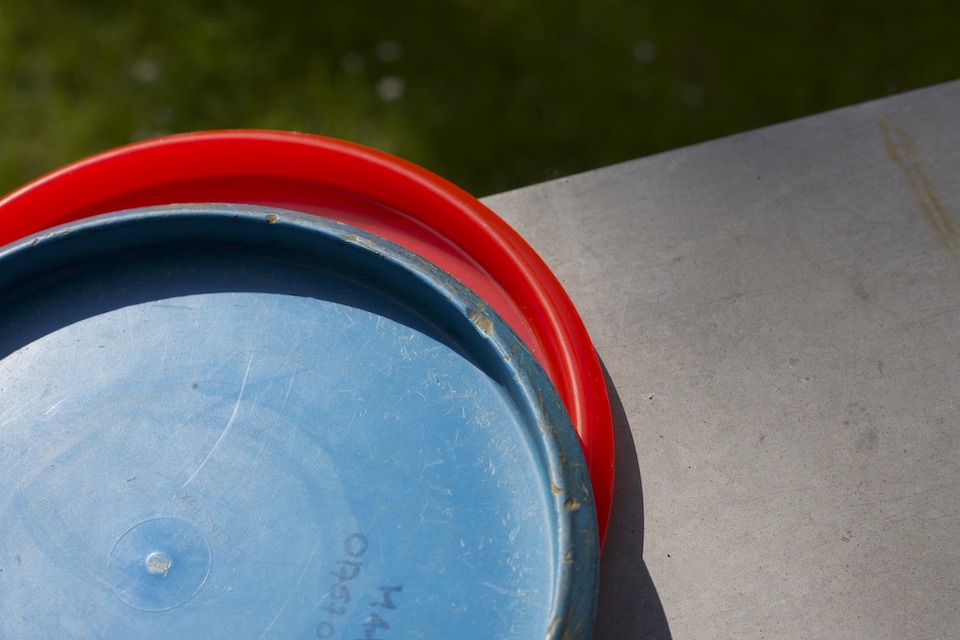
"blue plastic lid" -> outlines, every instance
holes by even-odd
[[[589,638],[596,604],[598,561],[597,527],[588,477],[575,433],[549,379],[510,328],[470,291],[422,259],[380,238],[338,223],[283,210],[237,205],[182,205],[120,212],[61,227],[3,249],[0,258],[0,637],[197,638]]]

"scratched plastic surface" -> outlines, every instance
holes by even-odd
[[[513,334],[479,300],[414,257],[348,227],[280,212],[242,207],[206,208],[172,216],[149,210],[83,223],[72,233],[54,232],[0,255],[0,609],[0,637],[203,638],[497,638],[588,637],[596,589],[596,529],[589,487],[577,441],[549,382]]]

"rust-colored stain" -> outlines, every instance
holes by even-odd
[[[960,238],[952,221],[918,159],[913,142],[904,130],[884,117],[878,123],[882,133],[886,150],[891,159],[898,165],[907,181],[910,189],[921,208],[924,216],[937,236],[939,241],[949,252],[956,255],[960,249]]]

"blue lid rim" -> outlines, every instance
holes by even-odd
[[[458,322],[450,328],[468,345],[467,352],[487,352],[486,367],[497,363],[515,374],[501,379],[517,381],[511,392],[541,428],[542,456],[550,473],[551,490],[557,523],[557,579],[554,611],[559,614],[550,624],[545,638],[589,637],[596,609],[599,557],[596,516],[587,471],[578,440],[560,400],[544,371],[510,327],[469,289],[428,261],[382,238],[338,222],[286,210],[242,205],[201,204],[143,208],[108,214],[53,228],[0,249],[0,302],[14,300],[20,291],[59,274],[107,247],[123,246],[128,252],[182,242],[219,243],[287,252],[294,257],[316,256],[318,238],[354,255],[366,255],[368,269],[349,274],[360,281],[374,279],[384,271],[403,272],[410,289],[406,292],[415,307],[431,300],[445,302]],[[150,235],[142,232],[143,225],[150,225]]]

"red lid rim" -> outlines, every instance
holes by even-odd
[[[495,281],[516,308],[510,309],[478,291],[517,331],[542,363],[561,397],[581,441],[594,491],[601,544],[606,534],[613,489],[614,449],[611,409],[599,360],[574,304],[545,263],[517,232],[475,198],[437,175],[395,156],[353,143],[315,135],[261,130],[226,130],[173,135],[124,146],[79,161],[37,179],[0,200],[0,246],[55,225],[124,208],[195,201],[198,194],[210,201],[277,205],[289,180],[344,192],[426,226],[457,247]],[[424,256],[459,278],[465,268],[447,255]],[[390,226],[368,229],[423,255],[424,249],[396,237]],[[303,210],[310,204],[302,197],[284,207]],[[230,197],[237,189],[246,191],[241,198]]]

